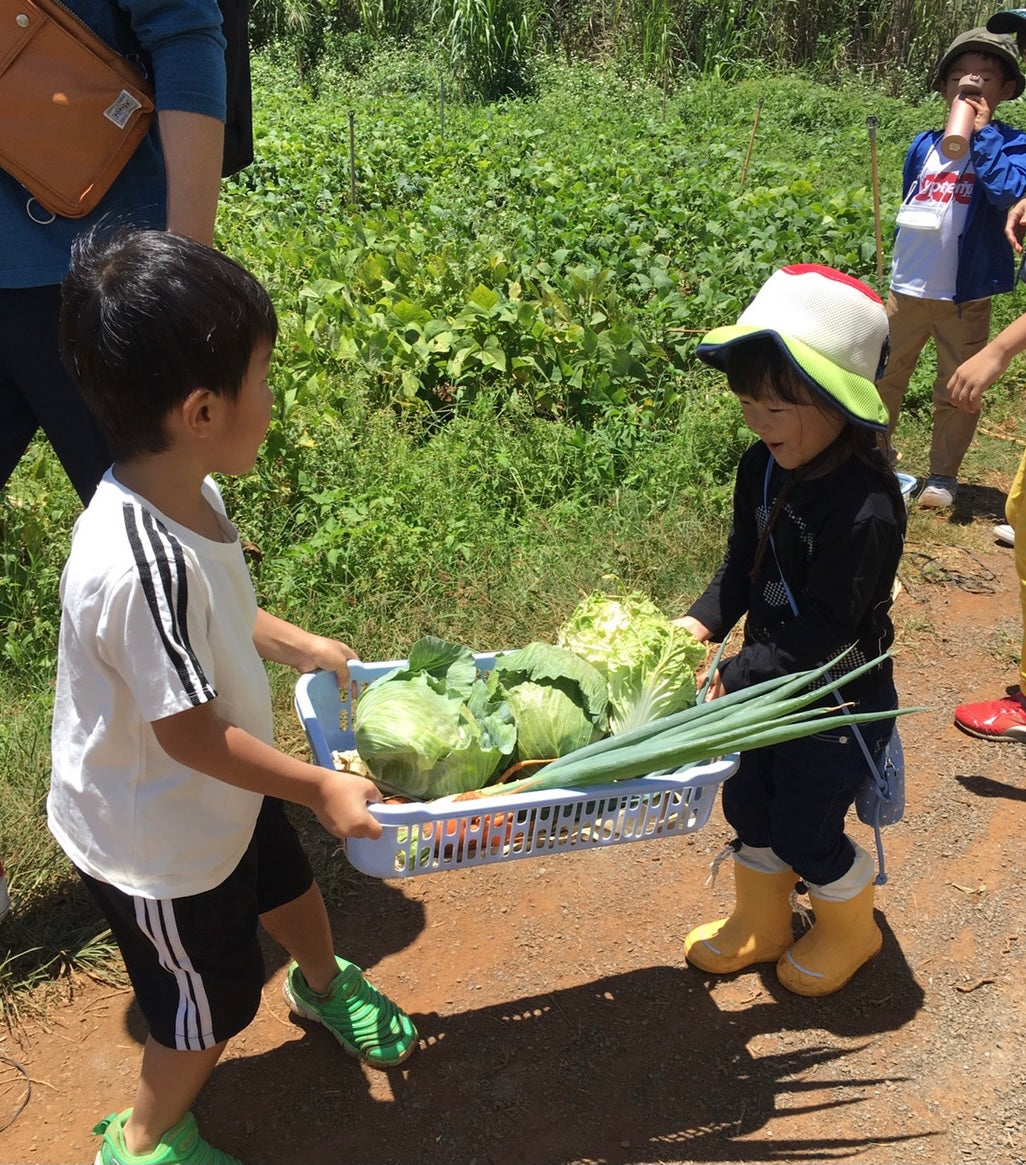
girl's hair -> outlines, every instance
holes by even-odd
[[[725,355],[725,372],[732,391],[756,401],[772,398],[794,405],[813,405],[822,411],[843,415],[831,405],[824,392],[812,379],[800,371],[770,336],[759,335],[745,342],[731,345]],[[856,458],[876,476],[890,500],[900,528],[903,534],[908,516],[896,474],[891,469],[875,431],[846,419],[845,427],[827,449],[792,473],[778,494],[757,547],[751,578],[756,577],[777,517],[791,491],[799,482],[827,471],[850,457]]]
[[[163,231],[96,228],[80,236],[73,245],[70,268],[63,282],[60,335],[63,359],[109,442],[116,461],[167,449],[165,422],[168,413],[198,387],[235,401],[255,351],[262,344],[274,345],[278,326],[275,310],[265,289],[249,272],[223,254],[190,239]]]

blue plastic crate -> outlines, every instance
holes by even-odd
[[[372,805],[371,812],[384,828],[380,839],[348,839],[344,845],[350,862],[360,871],[380,878],[398,878],[658,838],[693,832],[708,822],[720,784],[736,770],[739,756],[735,754],[673,773],[658,774],[581,790],[551,790],[543,793],[497,794],[467,803],[444,798],[438,801]],[[406,660],[374,662],[352,661],[348,689],[340,694],[333,673],[325,672],[302,676],[295,687],[295,706],[316,763],[334,769],[333,753],[354,749],[353,714],[358,695],[367,684],[406,663]],[[494,666],[494,652],[475,655],[482,676]]]

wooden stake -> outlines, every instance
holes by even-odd
[[[354,207],[356,203],[356,182],[355,159],[355,112],[351,109],[348,114],[349,126],[349,165],[350,187],[350,202]]]
[[[883,254],[877,153],[876,140],[877,118],[870,114],[866,122],[869,135],[870,145],[872,185],[874,212],[876,254],[876,263],[878,283],[882,289],[884,279]]]
[[[760,97],[755,114],[749,141],[741,175],[739,187],[739,193],[743,190],[746,178],[753,147],[764,99]]]

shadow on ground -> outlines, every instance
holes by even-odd
[[[899,1077],[854,1078],[844,1070],[843,1059],[881,1034],[911,1022],[924,997],[883,918],[884,952],[840,996],[812,1001],[786,995],[767,966],[756,1001],[736,1012],[719,1010],[702,975],[685,968],[657,966],[597,979],[584,985],[448,1015],[416,1014],[422,1047],[406,1065],[389,1073],[390,1101],[370,1096],[363,1068],[341,1054],[319,1028],[266,1053],[223,1063],[207,1087],[196,1110],[206,1136],[248,1164],[358,1162],[362,1165],[564,1165],[569,1162],[637,1165],[641,1162],[750,1160],[751,1144],[737,1139],[762,1128],[775,1114],[819,1112],[826,1135],[815,1140],[758,1142],[762,1161],[827,1161],[873,1143],[899,1145],[911,1134],[830,1137],[831,1113],[859,1105],[865,1095]],[[809,1044],[809,1026],[856,1042],[851,1048]],[[778,1054],[752,1055],[752,1040],[773,1033]],[[859,1125],[848,1114],[840,1123],[846,1130]]]

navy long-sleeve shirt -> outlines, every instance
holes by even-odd
[[[792,474],[773,464],[764,503],[763,486],[770,452],[760,441],[743,454],[736,477],[731,530],[724,559],[710,584],[687,612],[711,630],[713,641],[721,641],[742,616],[747,615],[742,648],[737,655],[721,663],[720,672],[726,691],[734,691],[767,679],[818,666],[854,643],[854,649],[838,667],[840,673],[882,654],[894,640],[890,617],[891,593],[902,549],[905,522],[879,476],[853,456],[821,476],[795,482],[772,529],[777,559],[768,545],[754,582],[751,577],[759,538],[779,491]],[[844,696],[854,700],[891,681],[890,660],[844,687]],[[794,616],[781,581],[782,571],[800,612]]]

